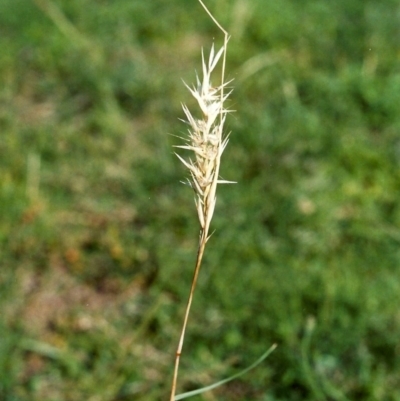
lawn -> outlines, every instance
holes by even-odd
[[[191,190],[182,184],[188,173],[173,153],[186,131],[181,103],[193,104],[183,82],[192,83],[201,67],[201,50],[222,45],[223,36],[195,0],[1,0],[0,7],[0,399],[4,401],[152,401],[168,399],[175,352],[197,251],[199,224]],[[233,79],[227,130],[232,133],[222,161],[221,176],[238,184],[220,186],[212,230],[196,292],[183,352],[177,392],[201,388],[246,368],[276,342],[278,347],[260,366],[240,378],[192,400],[249,401],[400,401],[400,6],[397,0],[230,0],[209,0],[207,4],[230,34],[226,78]]]

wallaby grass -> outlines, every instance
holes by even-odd
[[[287,0],[278,4],[259,0],[252,3],[219,1],[208,4],[228,30],[242,39],[230,42],[229,61],[231,77],[236,79],[231,108],[241,110],[230,119],[226,130],[235,132],[235,146],[227,147],[221,176],[241,184],[219,187],[218,210],[213,219],[214,236],[207,250],[205,267],[200,277],[179,380],[184,391],[200,387],[252,363],[274,341],[280,346],[261,368],[213,393],[218,400],[396,400],[400,397],[398,341],[399,265],[399,79],[398,2],[392,1],[301,2]],[[0,4],[1,45],[0,64],[0,265],[1,340],[0,345],[0,398],[7,400],[156,400],[167,396],[177,329],[174,320],[182,311],[191,271],[197,240],[192,232],[198,221],[186,192],[179,186],[183,173],[170,148],[180,142],[164,133],[176,133],[181,102],[187,95],[180,78],[191,83],[202,43],[211,43],[218,33],[208,18],[188,1],[117,2],[53,1],[96,51],[92,54],[76,46],[34,2],[4,0]]]

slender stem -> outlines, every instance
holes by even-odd
[[[199,2],[202,6],[213,21],[224,34],[226,36],[228,36],[228,34],[226,30],[221,26],[212,14],[203,2],[202,0],[198,0]]]
[[[186,329],[191,306],[201,264],[207,240],[207,234],[206,230],[202,230],[201,233],[199,245],[193,277],[190,291],[188,301],[186,307],[184,319],[180,337],[176,354],[175,364],[170,399],[170,401],[174,401],[175,397],[179,366],[180,358],[182,351]]]
[[[224,48],[225,50],[223,56],[223,60],[221,76],[221,81],[222,85],[225,81],[224,80],[225,71],[226,59],[227,45],[230,37],[229,37],[228,33],[220,24],[206,6],[203,2],[202,0],[198,0],[201,5],[210,17],[212,20],[223,33],[224,35]],[[223,103],[224,93],[224,87],[222,86],[220,95],[221,101],[221,103]],[[222,111],[220,115],[221,120],[221,122],[223,117],[223,113]]]

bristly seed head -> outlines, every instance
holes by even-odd
[[[216,201],[216,188],[218,183],[235,183],[230,181],[218,180],[221,156],[228,142],[228,135],[223,139],[223,130],[226,114],[231,112],[224,107],[224,102],[232,92],[224,93],[225,88],[229,82],[222,81],[219,86],[213,87],[211,83],[211,75],[221,57],[225,57],[226,51],[226,44],[215,54],[213,45],[212,47],[207,65],[202,51],[202,67],[203,77],[202,81],[196,76],[197,86],[192,88],[185,84],[198,103],[203,119],[195,118],[186,106],[182,106],[190,127],[186,145],[180,145],[175,147],[193,151],[196,159],[187,161],[177,154],[182,163],[189,169],[191,177],[189,182],[196,195],[195,201],[201,227],[206,237],[208,232]]]

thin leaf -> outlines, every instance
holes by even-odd
[[[185,399],[205,392],[216,388],[237,378],[240,377],[256,367],[261,363],[276,349],[277,345],[273,344],[260,358],[251,365],[238,373],[233,375],[230,377],[208,386],[195,390],[191,391],[175,396],[174,400],[177,401]]]

